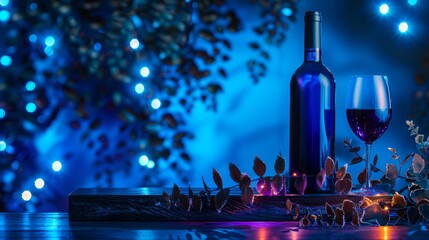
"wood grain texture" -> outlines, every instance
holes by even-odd
[[[205,222],[188,221],[170,222],[69,222],[67,213],[0,213],[0,239],[161,239],[268,239],[272,240],[279,239],[346,239],[350,240],[357,239],[427,239],[429,232],[425,226],[394,226],[382,227],[365,225],[358,228],[347,225],[343,228],[323,228],[313,227],[302,229],[298,228],[298,221],[249,221]]]
[[[326,202],[332,205],[337,205],[342,203],[344,199],[349,199],[357,204],[362,198],[361,196],[351,195],[313,195],[255,196],[254,202],[251,206],[243,204],[240,198],[240,192],[234,189],[232,189],[228,202],[219,214],[213,206],[208,206],[207,198],[203,198],[203,209],[201,213],[192,210],[188,211],[180,207],[170,207],[169,209],[162,198],[163,189],[155,188],[124,188],[124,189],[112,188],[98,189],[92,188],[86,189],[79,189],[69,195],[69,217],[70,221],[262,221],[288,221],[293,220],[293,214],[288,214],[286,207],[287,198],[294,203],[303,207],[309,207],[315,214],[319,209],[323,209]],[[376,201],[382,201],[387,203],[391,200],[391,196],[370,197]],[[164,189],[167,193],[171,194],[171,189]],[[187,190],[183,189],[181,193],[187,193]],[[200,190],[194,190],[195,194]]]

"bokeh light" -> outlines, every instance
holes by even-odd
[[[146,78],[147,77],[149,76],[150,72],[149,68],[147,67],[142,67],[140,71],[141,76]]]
[[[101,50],[102,46],[101,43],[97,42],[98,43],[95,43],[93,47],[96,52],[97,50],[97,52]]]
[[[25,86],[27,91],[33,91],[35,89],[36,85],[33,81],[29,81],[25,84],[27,85]]]
[[[283,8],[281,12],[282,12],[282,14],[288,17],[292,15],[293,13],[292,9],[287,7],[285,8]]]
[[[59,161],[55,161],[52,163],[52,167],[53,171],[58,172],[62,169],[62,163]]]
[[[48,47],[52,47],[55,43],[55,38],[53,36],[49,36],[45,38],[45,45]]]
[[[388,13],[389,12],[389,8],[388,4],[384,3],[385,4],[380,5],[379,9],[380,13],[384,15]]]
[[[161,101],[158,99],[153,99],[151,103],[151,107],[154,109],[159,109],[161,106]]]
[[[2,108],[0,108],[0,119],[3,119],[5,117],[6,113],[4,109]]]
[[[29,37],[29,41],[33,43],[37,41],[37,35],[33,34],[32,33]]]
[[[9,4],[9,0],[0,0],[0,6],[3,6],[4,7],[8,5]]]
[[[45,183],[43,179],[41,178],[37,178],[39,179],[36,179],[34,184],[37,189],[42,189],[44,187]]]
[[[408,22],[401,22],[398,27],[398,28],[401,33],[404,33],[408,31],[409,27],[407,23]]]
[[[7,22],[10,18],[11,15],[9,11],[5,10],[1,10],[0,13],[0,21],[3,22]]]
[[[12,63],[12,59],[11,57],[7,55],[3,55],[0,59],[0,63],[4,66],[7,67],[11,65]]]
[[[2,140],[1,142],[0,140],[0,151],[5,151],[7,147],[7,146],[6,142]]]
[[[130,46],[132,49],[136,49],[139,48],[140,44],[139,40],[134,38],[134,40],[133,38],[130,42]]]
[[[147,156],[146,155],[142,155],[139,159],[139,164],[142,166],[146,166],[149,162],[149,160]]]
[[[135,89],[136,93],[140,94],[144,92],[144,88],[145,89],[143,84],[142,83],[138,83],[137,85],[136,83]]]
[[[26,109],[28,113],[32,113],[35,112],[37,107],[35,103],[31,102],[29,102],[28,104],[27,102]]]
[[[409,5],[413,6],[417,4],[418,0],[408,0]]]
[[[22,192],[21,196],[24,201],[29,201],[32,197],[32,193],[28,190],[26,190]]]
[[[150,160],[147,165],[147,167],[151,169],[155,167],[155,162],[151,160]]]

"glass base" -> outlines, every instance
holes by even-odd
[[[388,195],[386,192],[382,191],[379,190],[381,189],[377,189],[372,187],[365,188],[367,187],[361,187],[363,188],[353,190],[349,193],[350,195],[367,196],[379,196]]]

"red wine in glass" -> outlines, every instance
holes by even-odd
[[[369,163],[369,157],[372,143],[383,135],[389,125],[392,115],[391,100],[387,77],[383,75],[356,75],[351,78],[347,95],[346,112],[348,122],[352,130],[361,140],[365,142],[366,148],[365,158],[367,175],[365,183],[362,189],[355,193],[362,195],[369,195],[374,193],[373,189],[369,187],[369,178],[370,174]]]

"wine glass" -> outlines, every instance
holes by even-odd
[[[369,184],[370,171],[369,166],[369,159],[372,143],[380,137],[381,137],[386,130],[390,122],[392,114],[391,101],[387,76],[383,75],[356,75],[351,78],[348,90],[346,106],[346,113],[348,122],[352,130],[366,145],[366,156],[365,154],[366,170],[367,175],[363,188],[356,192],[359,194],[368,195],[373,193],[373,190]]]

